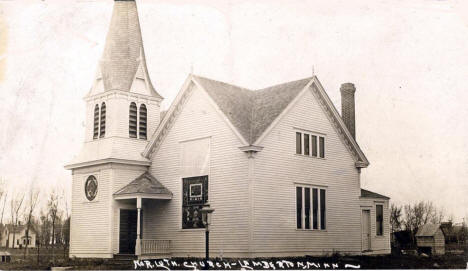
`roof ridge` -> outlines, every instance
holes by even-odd
[[[295,80],[282,83],[280,83],[263,88],[253,90],[253,92],[257,92],[265,90],[268,90],[277,87],[285,85],[302,81],[307,80],[311,80],[314,78],[312,77],[306,77],[304,78]]]
[[[213,79],[206,77],[194,74],[192,74],[193,77],[203,79],[208,80],[219,83],[235,87],[245,90],[247,90],[251,92],[254,92],[254,90],[240,86],[229,83],[222,81],[218,81],[220,80]]]

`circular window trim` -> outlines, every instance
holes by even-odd
[[[97,179],[94,175],[90,175],[86,180],[84,187],[84,189],[85,195],[88,200],[88,201],[92,201],[96,198],[98,191],[98,184]],[[95,190],[94,195],[92,195],[88,194],[88,187],[91,183],[95,183]]]

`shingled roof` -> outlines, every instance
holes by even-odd
[[[103,79],[105,91],[114,90],[129,91],[131,87],[136,74],[144,74],[148,83],[150,90],[154,96],[161,98],[161,96],[155,91],[148,74],[145,57],[142,38],[137,9],[135,1],[115,1],[111,21],[106,39],[105,48],[101,59],[99,71]]]
[[[416,237],[430,236],[434,236],[437,231],[440,227],[440,225],[436,224],[427,224],[423,225],[418,228],[418,232],[416,233]]]
[[[238,130],[241,135],[247,140],[249,144],[253,144],[299,93],[312,79],[312,77],[281,84],[255,91],[214,80],[194,75],[194,77],[203,87],[230,121]]]
[[[122,188],[113,194],[114,196],[133,195],[137,194],[154,195],[159,195],[167,197],[172,197],[172,192],[165,187],[154,177],[148,172],[145,172],[127,185]]]
[[[376,198],[391,199],[388,197],[374,192],[368,191],[370,190],[361,189],[361,197],[368,198]]]

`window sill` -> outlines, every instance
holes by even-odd
[[[325,230],[315,229],[297,229],[297,228],[294,230],[301,232],[327,232],[326,228]]]
[[[180,227],[179,232],[187,232],[185,231],[189,232],[191,231],[195,232],[202,231],[206,231],[206,229],[205,228],[201,228],[185,229],[181,228]]]
[[[327,160],[327,158],[324,158],[312,156],[300,154],[295,153],[294,155],[298,157],[302,157],[315,159],[322,160]]]

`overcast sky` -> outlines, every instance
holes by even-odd
[[[460,1],[211,1],[139,0],[138,5],[149,72],[157,91],[165,97],[164,108],[171,103],[192,68],[196,74],[254,89],[311,76],[313,68],[335,105],[340,110],[339,84],[352,81],[356,86],[356,139],[372,164],[362,171],[362,187],[390,196],[396,204],[411,203],[421,200],[430,200],[460,221],[468,214],[468,5]],[[33,184],[49,189],[56,187],[70,191],[71,174],[62,167],[80,150],[84,137],[85,104],[82,98],[91,87],[98,61],[102,53],[113,4],[112,0],[56,0],[0,1],[0,132],[0,175],[12,188],[19,190]]]

